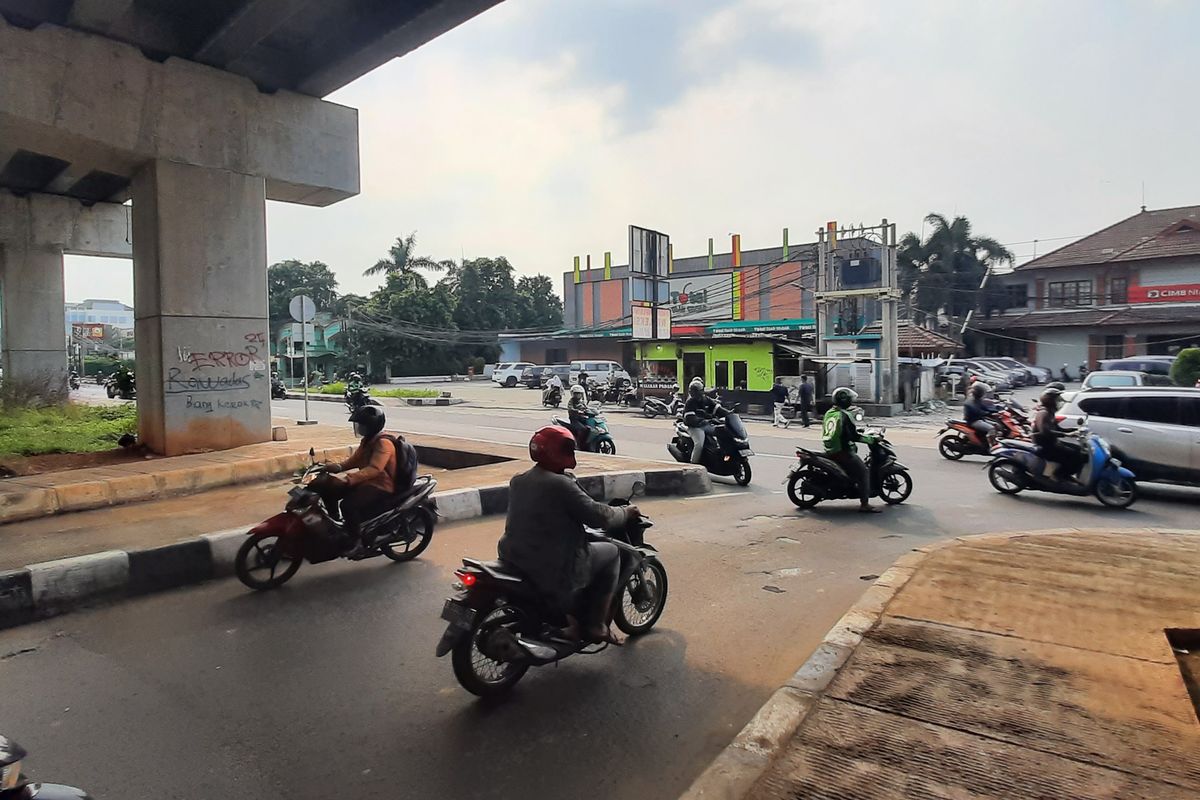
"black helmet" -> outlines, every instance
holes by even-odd
[[[858,397],[857,393],[853,390],[847,387],[842,387],[835,389],[832,395],[832,401],[838,408],[846,409],[850,407]]]
[[[367,404],[360,407],[350,414],[349,419],[354,425],[355,434],[365,438],[371,438],[382,431],[386,423],[385,415],[381,407]]]
[[[1048,386],[1042,393],[1040,397],[1040,401],[1042,405],[1053,410],[1057,409],[1062,399],[1062,390],[1053,386]]]
[[[1056,389],[1061,392],[1061,391],[1065,391],[1066,387],[1065,384],[1060,381],[1054,381],[1047,384],[1047,390],[1052,389]]]

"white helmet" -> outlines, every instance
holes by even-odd
[[[583,387],[579,384],[573,384],[570,389],[570,393],[573,395],[584,395],[585,391]]]

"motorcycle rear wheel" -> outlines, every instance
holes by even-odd
[[[273,534],[249,536],[240,547],[235,558],[235,572],[239,580],[249,588],[259,591],[273,589],[282,585],[295,575],[302,563],[302,558],[285,556],[280,550],[282,538]],[[265,578],[254,573],[264,569],[269,570]],[[286,562],[286,566],[280,569],[281,562]]]
[[[657,622],[664,610],[668,591],[668,581],[665,569],[656,558],[648,558],[642,565],[640,573],[635,571],[622,589],[616,601],[614,620],[620,630],[630,636],[637,636],[648,632]]]
[[[642,410],[644,417],[651,419],[655,418],[657,416],[657,412],[652,408],[648,405],[643,405]]]
[[[1025,483],[1021,475],[1022,469],[1011,461],[998,460],[992,462],[988,467],[988,477],[991,484],[997,491],[1004,494],[1015,495],[1022,491],[1025,487]]]
[[[960,437],[953,435],[946,435],[940,439],[938,445],[939,452],[945,459],[957,461],[963,458],[964,454],[958,446],[960,442]]]
[[[452,652],[452,666],[456,678],[464,689],[477,696],[484,698],[498,697],[507,693],[525,675],[529,665],[495,661],[484,654],[477,648],[481,635],[493,628],[515,620],[521,612],[510,606],[500,606],[487,615],[481,614],[468,633],[455,646]]]
[[[435,525],[435,517],[432,511],[423,506],[416,509],[406,524],[413,537],[410,541],[406,542],[402,540],[387,542],[380,545],[381,552],[392,561],[399,563],[414,560],[427,548],[431,541]]]
[[[802,509],[809,509],[815,507],[823,498],[808,488],[807,483],[801,483],[809,478],[809,471],[804,468],[790,476],[787,486],[787,494],[793,504]]]

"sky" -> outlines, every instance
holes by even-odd
[[[329,263],[345,292],[367,293],[381,282],[361,275],[397,237],[416,231],[420,252],[438,259],[505,255],[521,274],[550,274],[558,288],[575,255],[626,262],[629,223],[668,232],[677,257],[705,253],[709,236],[727,252],[731,233],[741,233],[743,249],[776,246],[787,226],[792,244],[811,240],[826,220],[872,224],[884,217],[919,233],[927,212],[967,215],[977,232],[1006,242],[1022,261],[1137,212],[1143,198],[1151,209],[1200,203],[1200,158],[1197,154],[1200,3],[1193,0],[838,0],[508,0],[425,46],[363,77],[327,98],[360,109],[362,193],[325,209],[268,203],[268,262],[292,258]],[[104,297],[133,302],[129,261],[67,257],[66,298]]]

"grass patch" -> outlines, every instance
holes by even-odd
[[[41,408],[8,408],[0,410],[0,456],[29,456],[57,453],[76,453],[106,451],[117,448],[117,439],[124,433],[137,433],[137,414],[135,405],[106,406],[68,405]]]
[[[439,390],[427,389],[399,388],[390,389],[371,390],[371,396],[376,397],[409,398],[437,398],[440,394]],[[340,395],[344,394],[346,386],[344,382],[336,382],[325,384],[313,391],[320,394]]]

